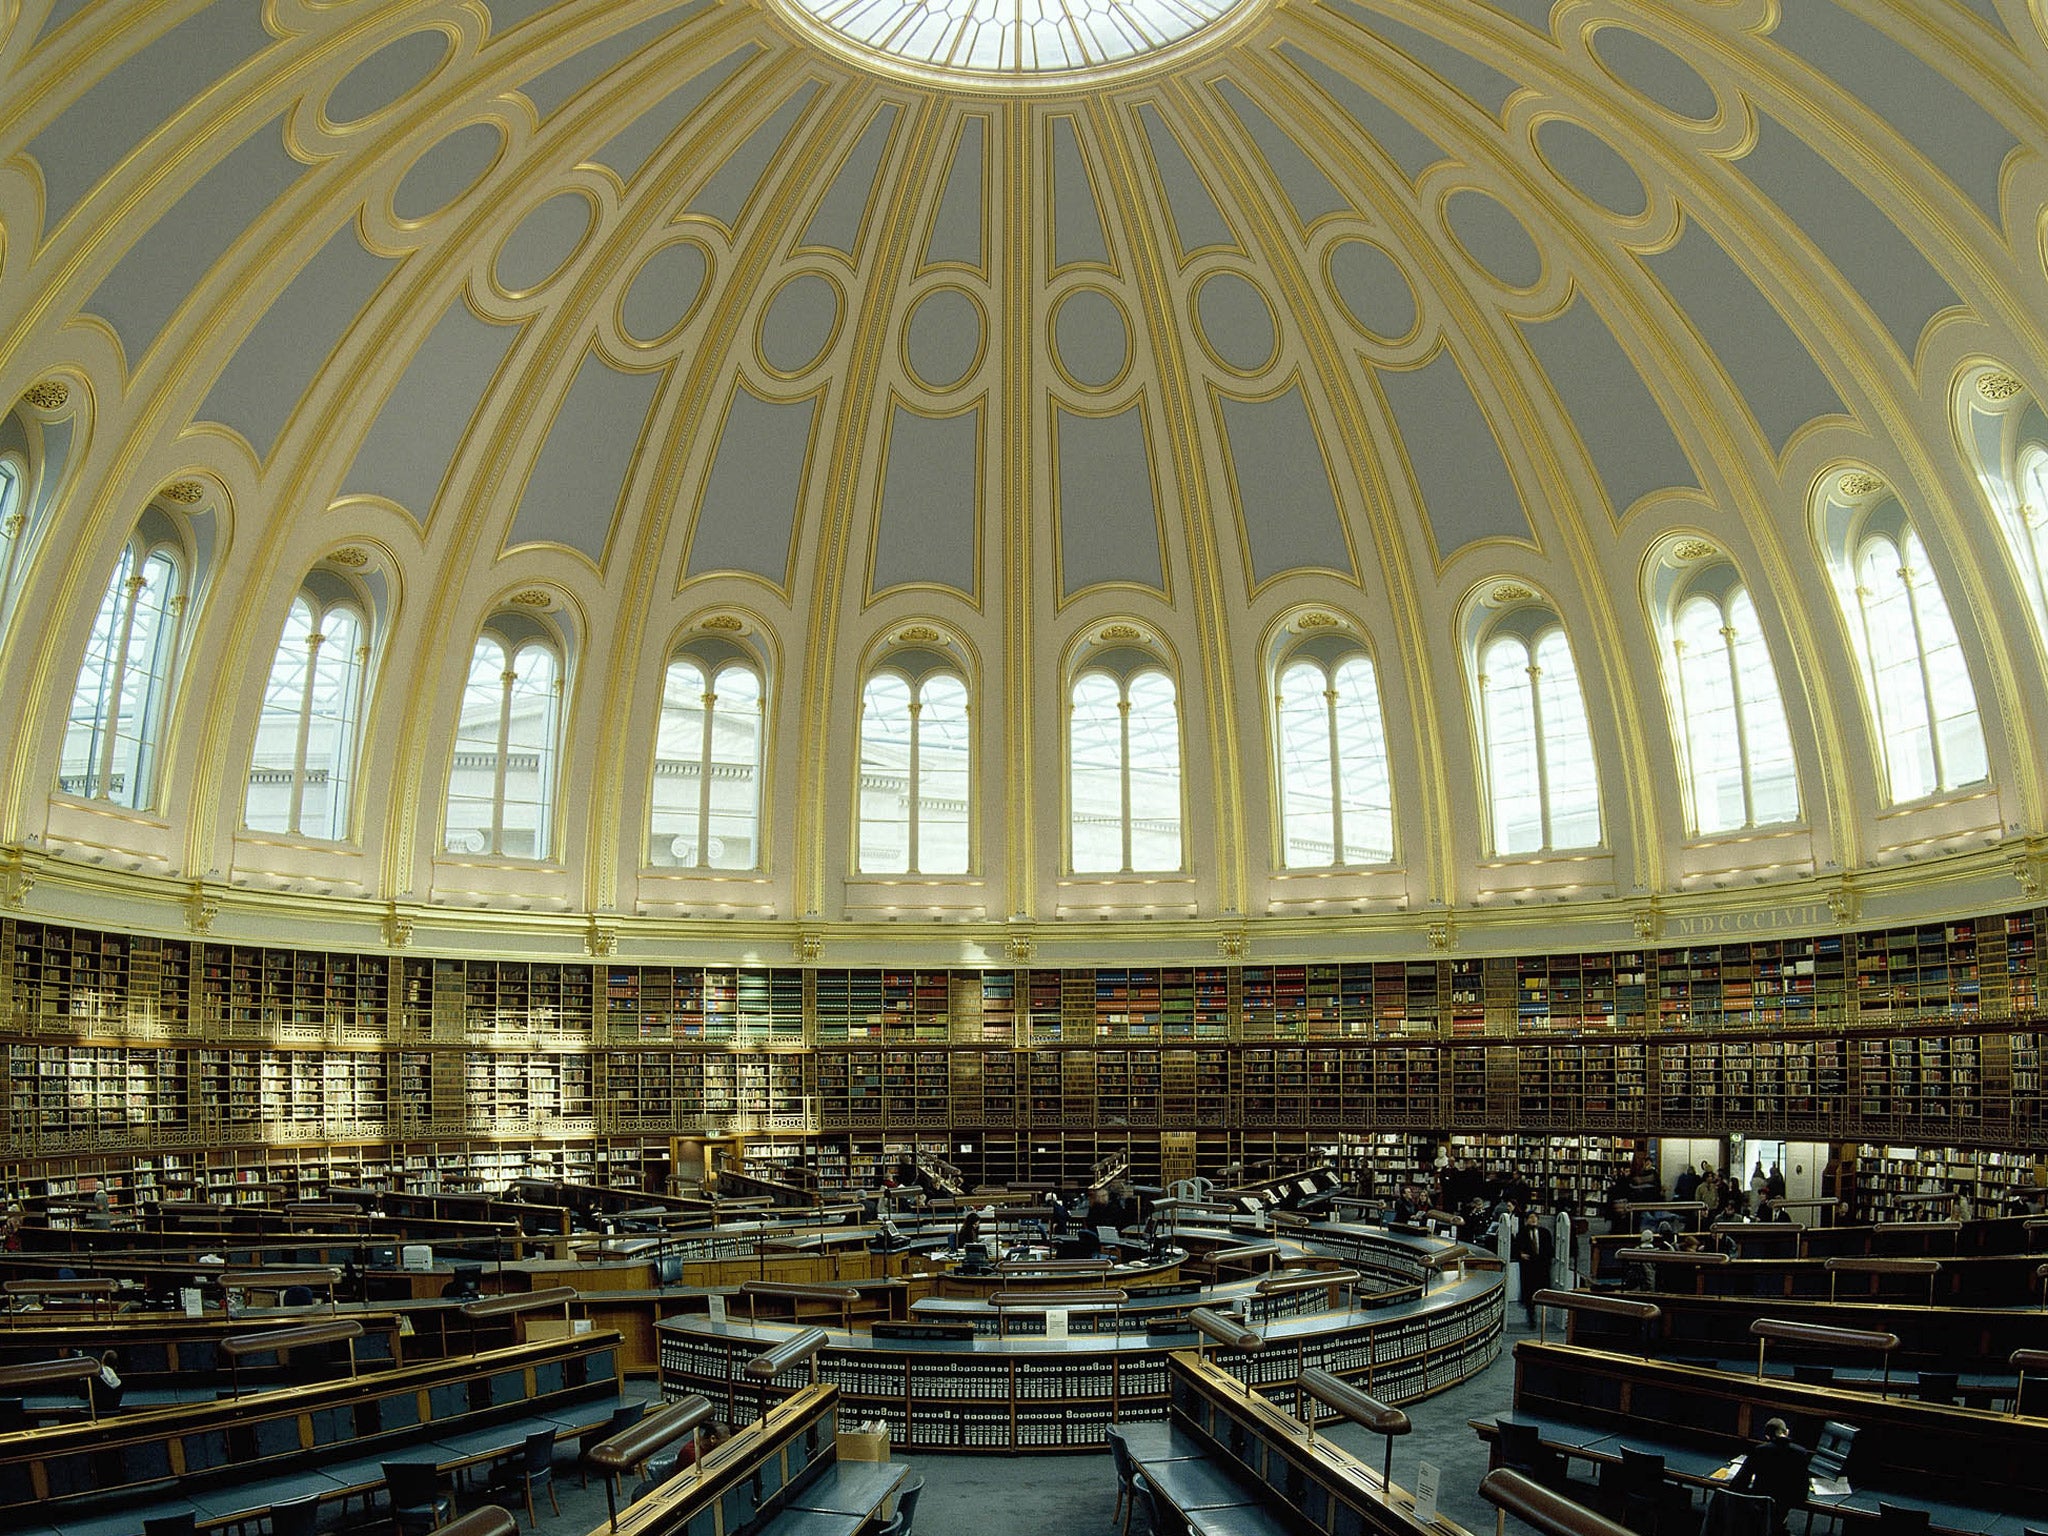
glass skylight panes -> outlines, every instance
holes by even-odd
[[[1243,8],[1243,0],[923,0],[785,0],[792,12],[856,51],[905,67],[913,73],[1027,80],[1108,71],[1174,47]]]

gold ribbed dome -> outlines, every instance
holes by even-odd
[[[0,392],[23,520],[8,557],[0,837],[55,911],[125,900],[138,927],[190,898],[260,922],[322,892],[336,922],[597,923],[672,937],[743,919],[742,949],[928,945],[947,958],[1161,949],[1363,954],[1626,943],[1674,915],[1796,924],[2008,905],[2036,878],[2048,829],[2044,617],[2015,542],[2027,516],[2013,477],[2048,383],[2048,28],[2021,1],[1327,0],[1237,11],[1140,73],[1083,43],[1023,92],[865,65],[768,8],[709,0],[172,0],[160,5],[0,2]],[[1121,648],[1166,668],[1181,705],[1183,867],[1103,876],[1071,870],[1065,719],[1076,669]],[[908,647],[959,672],[973,720],[969,874],[880,877],[856,868],[860,702],[874,666]],[[243,809],[272,656],[296,592],[356,593],[366,646],[359,760],[342,839],[250,831]],[[191,564],[150,781],[131,807],[63,775],[67,710],[120,550],[160,522]],[[678,649],[750,657],[764,688],[760,834],[750,868],[674,867],[648,808],[665,664]],[[1348,648],[1373,660],[1392,790],[1391,847],[1309,868],[1287,856],[1273,697],[1281,658]],[[446,835],[467,658],[489,624],[558,647],[562,754],[546,859],[492,856]],[[1482,648],[1560,624],[1582,684],[1594,831],[1516,846],[1487,800]],[[1686,756],[1671,615],[1687,593],[1741,591],[1775,676],[1789,748],[1774,800],[1713,821]],[[1888,765],[1850,544],[1872,527],[1925,555],[1981,725],[1980,759],[1952,740],[1954,690],[1934,700],[1936,774]]]

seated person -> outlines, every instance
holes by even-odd
[[[1772,1499],[1776,1532],[1786,1532],[1790,1513],[1804,1507],[1808,1493],[1810,1452],[1790,1439],[1789,1428],[1783,1419],[1773,1418],[1765,1423],[1765,1439],[1749,1451],[1731,1484],[1735,1491],[1760,1493]]]
[[[980,1215],[978,1210],[970,1209],[955,1232],[952,1246],[957,1251],[963,1251],[981,1244]]]

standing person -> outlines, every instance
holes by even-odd
[[[1789,1428],[1783,1419],[1773,1418],[1764,1424],[1765,1438],[1748,1452],[1731,1485],[1735,1491],[1760,1493],[1772,1499],[1775,1532],[1786,1532],[1790,1514],[1805,1505],[1809,1489],[1810,1451],[1790,1439]]]
[[[1521,1298],[1528,1326],[1533,1330],[1536,1326],[1535,1292],[1549,1286],[1552,1260],[1555,1252],[1552,1235],[1533,1201],[1528,1212],[1519,1222],[1513,1238],[1513,1257],[1517,1263]]]
[[[1769,1179],[1760,1157],[1756,1163],[1749,1182],[1752,1199],[1760,1201],[1769,1195]]]
[[[1787,1181],[1779,1165],[1775,1160],[1770,1166],[1767,1176],[1766,1192],[1772,1201],[1782,1201],[1787,1198]]]
[[[1675,1180],[1672,1187],[1672,1197],[1675,1201],[1686,1202],[1697,1198],[1697,1193],[1701,1180],[1701,1175],[1688,1163]]]

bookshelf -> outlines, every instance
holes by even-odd
[[[1816,936],[1570,954],[1304,964],[955,970],[494,960],[321,950],[112,933],[17,918],[0,919],[3,1176],[26,1188],[128,1172],[245,1182],[319,1182],[316,1147],[347,1148],[350,1176],[403,1178],[412,1170],[477,1180],[507,1165],[515,1141],[549,1146],[552,1165],[637,1170],[662,1137],[723,1134],[933,1140],[972,1130],[979,1170],[995,1179],[1067,1176],[1112,1142],[1158,1164],[1162,1135],[1184,1136],[1174,1166],[1207,1173],[1260,1154],[1313,1156],[1343,1137],[1444,1133],[1576,1137],[1743,1132],[1875,1145],[2023,1153],[2048,1135],[2040,1075],[2041,909],[1961,921]]]

